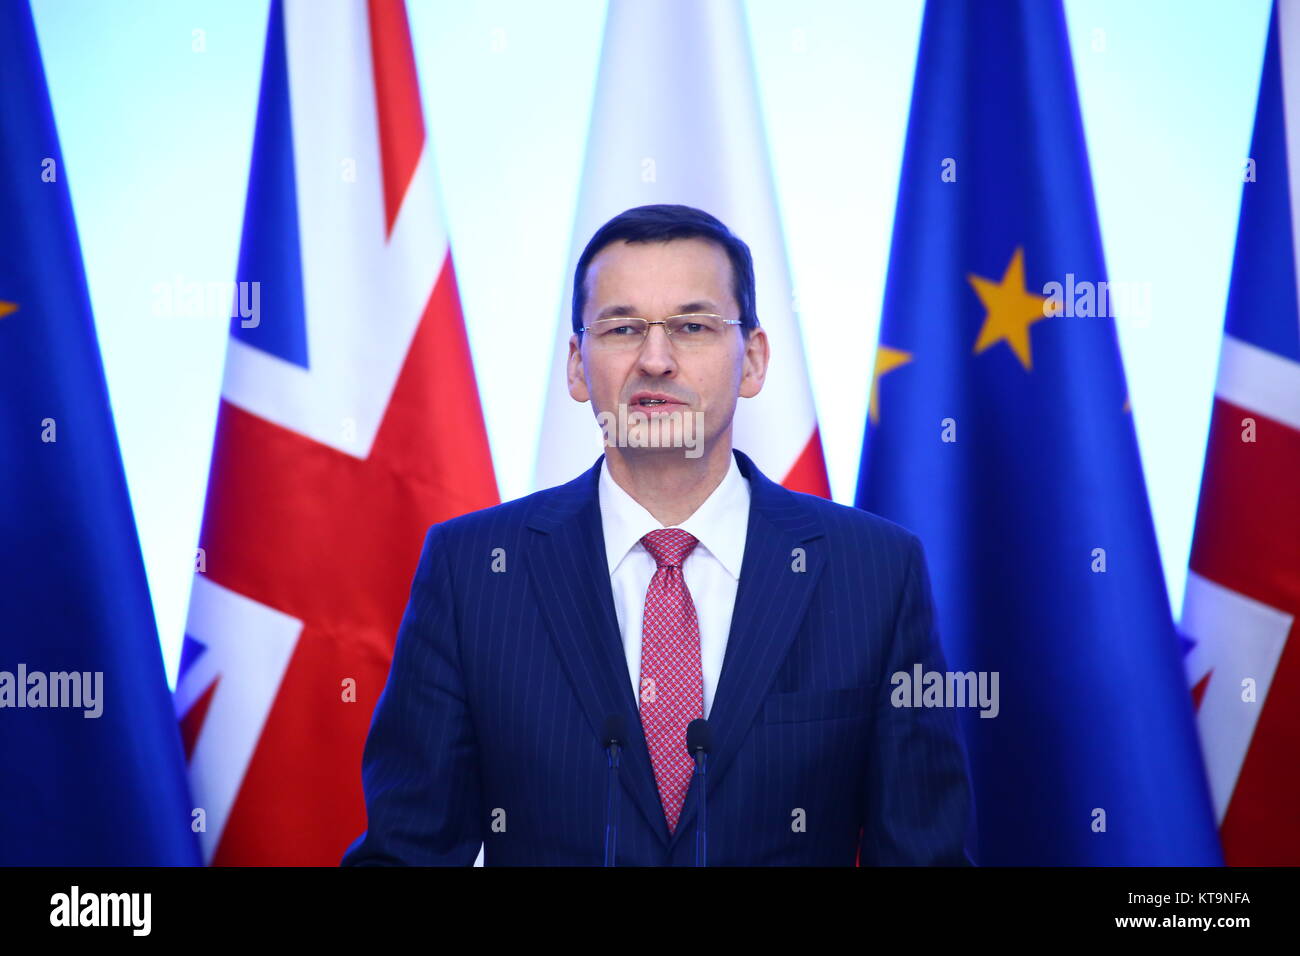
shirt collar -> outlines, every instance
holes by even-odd
[[[716,558],[733,578],[739,579],[750,508],[750,485],[741,473],[733,453],[730,457],[730,466],[722,481],[689,518],[674,526],[691,534],[700,542],[696,549],[703,547]],[[665,527],[613,480],[602,458],[598,489],[608,566],[611,576],[631,550],[644,547],[639,541],[647,532]]]

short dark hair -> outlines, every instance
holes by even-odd
[[[578,260],[574,278],[572,306],[572,330],[580,335],[583,325],[582,316],[586,301],[585,279],[590,263],[602,249],[617,241],[638,242],[664,241],[687,238],[699,238],[711,241],[722,247],[730,260],[733,279],[733,294],[739,309],[741,328],[747,332],[759,326],[755,303],[755,281],[752,256],[748,246],[715,217],[697,208],[674,204],[655,204],[631,208],[608,220],[591,238]]]

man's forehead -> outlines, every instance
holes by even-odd
[[[716,307],[731,301],[731,264],[726,252],[714,242],[693,238],[631,243],[622,241],[605,246],[592,260],[587,272],[589,305],[599,308],[620,304],[633,305],[627,298],[665,298],[687,302],[712,302]]]

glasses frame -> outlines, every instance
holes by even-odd
[[[646,328],[640,344],[642,347],[648,339],[651,326],[662,325],[671,345],[673,333],[667,323],[673,319],[696,316],[720,319],[724,325],[743,325],[743,320],[725,318],[721,315],[716,313],[684,313],[672,315],[660,320],[650,320],[635,316],[612,316],[601,321],[625,321],[633,319],[646,323]],[[595,331],[593,327],[585,326],[581,328],[584,333]]]

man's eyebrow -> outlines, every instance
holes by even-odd
[[[687,303],[679,307],[678,314],[704,313],[716,313],[720,312],[719,308],[710,300],[701,300]]]
[[[598,321],[605,318],[614,317],[630,317],[637,316],[638,312],[635,308],[629,305],[612,305],[604,308],[596,315],[595,320]]]
[[[595,318],[596,321],[612,317],[630,317],[639,316],[639,310],[629,305],[613,305],[602,308]],[[678,307],[675,314],[708,313],[718,313],[718,308],[711,300],[701,300],[689,302]]]

